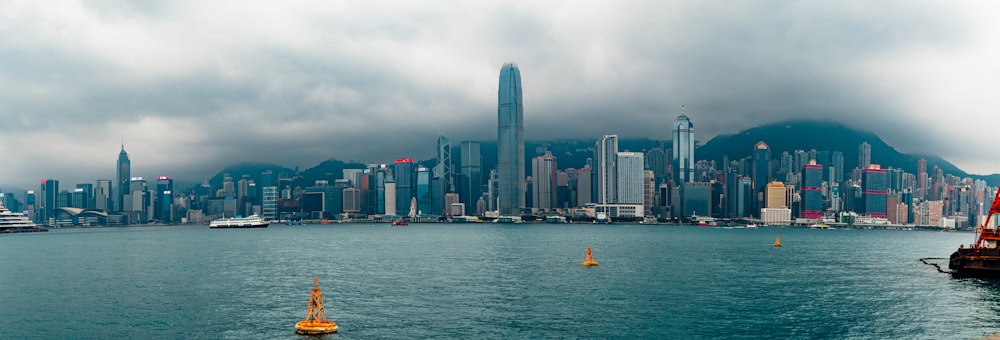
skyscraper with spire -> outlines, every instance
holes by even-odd
[[[122,144],[117,163],[117,185],[115,205],[116,211],[122,211],[124,206],[123,204],[125,195],[130,195],[130,183],[131,179],[130,172],[130,161],[127,153],[124,149],[124,144]]]
[[[521,77],[518,66],[508,62],[502,66],[499,79],[498,100],[498,162],[497,167],[499,192],[497,197],[498,205],[498,212],[502,215],[518,214],[525,205],[525,164],[524,141],[523,112]]]
[[[694,151],[695,147],[694,134],[694,126],[686,114],[684,107],[682,105],[682,111],[680,116],[678,116],[673,126],[673,166],[676,173],[675,180],[679,183],[685,183],[692,182],[694,177]]]

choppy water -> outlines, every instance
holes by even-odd
[[[212,230],[203,226],[58,230],[39,234],[0,235],[0,338],[229,338],[296,339],[292,325],[304,317],[313,275],[320,277],[329,318],[341,326],[336,339],[373,338],[875,338],[975,338],[1000,332],[1000,283],[977,280],[955,280],[916,260],[923,257],[947,257],[960,243],[971,243],[972,234],[886,231],[788,229],[725,229],[666,226],[580,225],[414,224],[404,228],[379,225],[336,225],[274,226],[266,229]],[[581,267],[585,247],[592,247],[599,267]],[[785,247],[770,246],[779,234]]]

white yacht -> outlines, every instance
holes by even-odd
[[[270,224],[257,215],[252,215],[247,217],[241,217],[239,216],[231,218],[224,218],[212,221],[210,224],[210,228],[266,228]]]
[[[27,217],[24,214],[12,212],[0,204],[0,233],[32,232],[42,232],[49,231],[45,228],[40,227],[34,223]]]

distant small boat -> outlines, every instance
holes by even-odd
[[[754,229],[758,228],[758,225],[754,224],[750,224],[746,225],[746,228],[749,228]]]
[[[594,266],[598,265],[598,262],[594,259],[592,255],[592,251],[590,247],[588,247],[586,251],[585,260],[580,263],[584,266]]]
[[[781,247],[782,245],[778,236],[777,235],[774,243],[773,246],[776,247]]]
[[[401,220],[395,220],[393,223],[394,226],[408,226],[408,221],[403,219],[399,219]]]

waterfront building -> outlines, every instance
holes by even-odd
[[[348,187],[343,189],[342,200],[343,204],[342,207],[342,211],[346,213],[359,213],[361,210],[361,191],[357,188],[352,187]]]
[[[395,200],[395,211],[400,214],[404,214],[410,211],[411,198],[415,197],[414,184],[415,178],[415,174],[413,166],[413,160],[409,158],[401,158],[395,160],[393,171],[393,178],[395,182],[395,191],[396,195]]]
[[[864,208],[863,213],[872,217],[885,218],[887,214],[887,199],[888,173],[886,169],[881,169],[879,164],[870,164],[863,172],[863,179],[862,184]]]
[[[477,202],[483,195],[483,179],[482,168],[481,143],[474,141],[462,141],[459,146],[460,151],[459,155],[460,159],[460,179],[458,184],[460,201],[465,204],[465,212],[473,212],[477,211],[476,206]]]
[[[683,217],[692,217],[699,216],[701,217],[712,216],[711,191],[711,184],[706,182],[690,182],[683,184],[683,197],[681,198],[684,202],[682,207]]]
[[[124,145],[122,145],[117,162],[117,193],[114,207],[116,211],[125,211],[124,196],[130,194],[130,190],[131,186],[129,182],[131,178],[130,169],[130,161],[127,153],[124,149]]]
[[[558,170],[557,165],[557,158],[549,154],[532,158],[532,194],[533,208],[542,209],[552,209],[556,207],[556,187]]]
[[[499,80],[498,99],[498,160],[497,167],[499,191],[497,193],[498,209],[499,215],[510,215],[519,214],[524,205],[526,185],[525,180],[525,164],[523,110],[521,76],[519,69],[515,64],[507,63],[501,69]]]
[[[682,105],[682,114],[678,116],[673,126],[673,167],[677,174],[674,178],[680,183],[685,183],[693,181],[694,177],[694,152],[695,148],[694,133],[694,125],[686,115]]]
[[[823,209],[822,194],[823,170],[822,166],[812,162],[802,167],[801,194],[801,212],[800,217],[808,219],[817,219],[821,218]]]
[[[59,181],[51,178],[41,181],[40,190],[41,201],[38,207],[39,216],[35,222],[41,224],[49,224],[51,219],[56,218],[56,212],[59,207],[58,203]]]
[[[390,216],[397,216],[397,207],[396,200],[397,196],[396,191],[395,182],[392,176],[388,176],[384,184],[384,214]]]
[[[103,179],[98,181],[97,179],[94,194],[94,208],[100,210],[106,211],[111,211],[113,206],[113,195],[111,191],[111,180]]]
[[[417,211],[418,215],[435,215],[441,213],[432,210],[432,187],[431,189],[432,182],[430,169],[423,167],[421,167],[416,170],[416,189]]]
[[[644,205],[643,173],[644,169],[643,161],[644,157],[642,153],[636,152],[618,152],[616,156],[616,161],[615,178],[616,184],[615,203],[620,204]]]
[[[650,170],[653,171],[655,183],[663,183],[666,177],[665,172],[667,168],[666,153],[661,147],[657,147],[649,150],[645,153],[645,162],[646,170]]]
[[[433,176],[441,179],[441,184],[443,187],[440,191],[448,193],[454,192],[455,188],[453,180],[454,174],[453,169],[452,152],[452,148],[449,140],[442,134],[437,138],[437,151],[436,156],[437,163],[433,169]]]
[[[645,170],[643,173],[643,203],[646,216],[654,216],[653,207],[655,206],[656,200],[655,200],[657,191],[655,178],[656,178],[655,172],[651,170]]]
[[[74,207],[85,209],[95,209],[94,194],[94,185],[89,183],[76,184],[76,188],[74,191]]]
[[[173,222],[173,219],[171,215],[171,206],[173,198],[173,180],[167,176],[157,176],[157,185],[155,202],[154,217],[152,218],[166,223]]]
[[[754,192],[756,199],[757,207],[767,206],[764,204],[759,204],[759,202],[763,202],[767,185],[771,178],[770,169],[771,152],[768,145],[762,140],[755,144],[752,157],[753,165],[752,175]]]
[[[262,189],[262,217],[266,220],[272,220],[277,219],[277,200],[278,192],[277,187],[272,185],[273,186],[264,186]]]
[[[766,192],[766,203],[765,208],[787,208],[788,206],[786,198],[787,192],[785,185],[781,182],[772,182],[767,185]]]
[[[593,177],[591,168],[586,167],[577,171],[576,182],[576,207],[582,207],[589,203],[594,203],[592,199],[592,183],[594,176]]]
[[[616,203],[616,191],[617,177],[615,173],[618,149],[618,135],[605,135],[595,144],[594,158],[595,164],[594,173],[597,198],[595,202],[601,204],[611,204]]]

